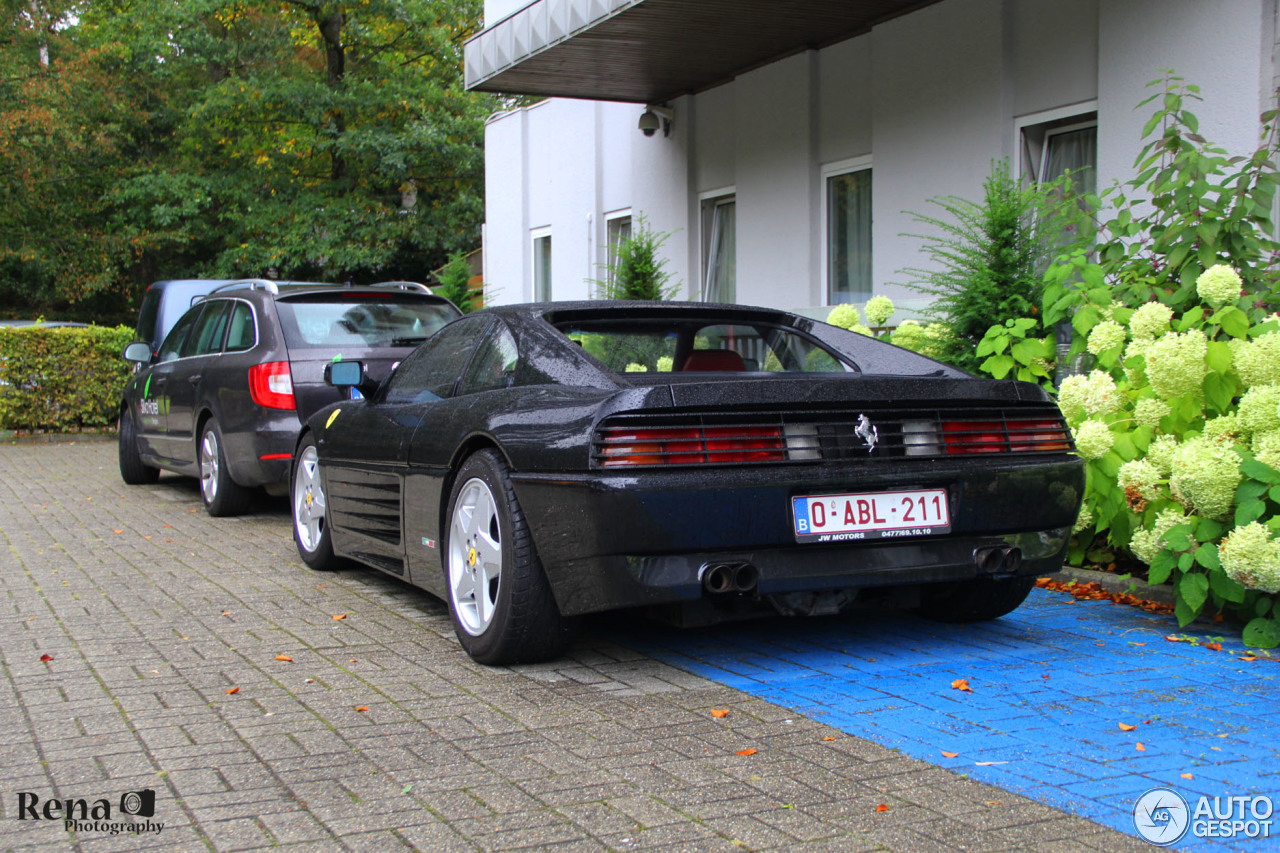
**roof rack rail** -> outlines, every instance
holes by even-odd
[[[220,286],[211,291],[211,294],[234,289],[248,289],[253,290],[260,289],[265,290],[274,295],[278,294],[279,290],[277,285],[274,281],[254,278],[255,279],[244,279]]]
[[[368,286],[383,287],[394,287],[403,290],[416,290],[422,292],[429,293],[433,292],[425,285],[417,282],[403,281],[385,281],[374,283]]]

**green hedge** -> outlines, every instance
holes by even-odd
[[[67,431],[115,425],[121,391],[131,373],[131,365],[120,357],[122,350],[136,335],[130,327],[37,327],[0,327],[0,429],[15,430]]]

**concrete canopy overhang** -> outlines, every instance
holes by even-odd
[[[817,49],[869,31],[874,25],[934,3],[939,0],[536,0],[468,40],[464,53],[467,89],[504,94],[578,98],[656,104],[719,85],[744,72],[807,49]]]

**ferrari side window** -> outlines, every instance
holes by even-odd
[[[459,394],[469,394],[487,390],[509,387],[512,383],[518,362],[518,353],[515,339],[505,325],[499,324],[480,346],[468,369],[460,390]]]
[[[466,318],[450,324],[430,338],[405,359],[389,380],[383,402],[390,404],[427,402],[452,396],[455,387],[488,323],[490,318]]]

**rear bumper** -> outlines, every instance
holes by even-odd
[[[571,476],[513,475],[516,490],[558,604],[566,615],[695,599],[703,595],[699,574],[708,563],[749,562],[759,572],[759,594],[935,583],[979,576],[973,552],[994,545],[1020,549],[1023,574],[1050,572],[1060,567],[1084,487],[1083,463],[1073,457],[1056,456],[1048,460],[927,463],[883,471],[803,466]],[[889,491],[901,489],[945,488],[952,520],[951,533],[915,538],[874,539],[832,544],[796,543],[789,499],[806,494]]]
[[[287,483],[289,479],[293,452],[296,446],[301,427],[297,414],[291,411],[271,410],[272,414],[260,417],[254,429],[242,429],[224,433],[224,450],[233,481],[243,486],[250,487]]]

